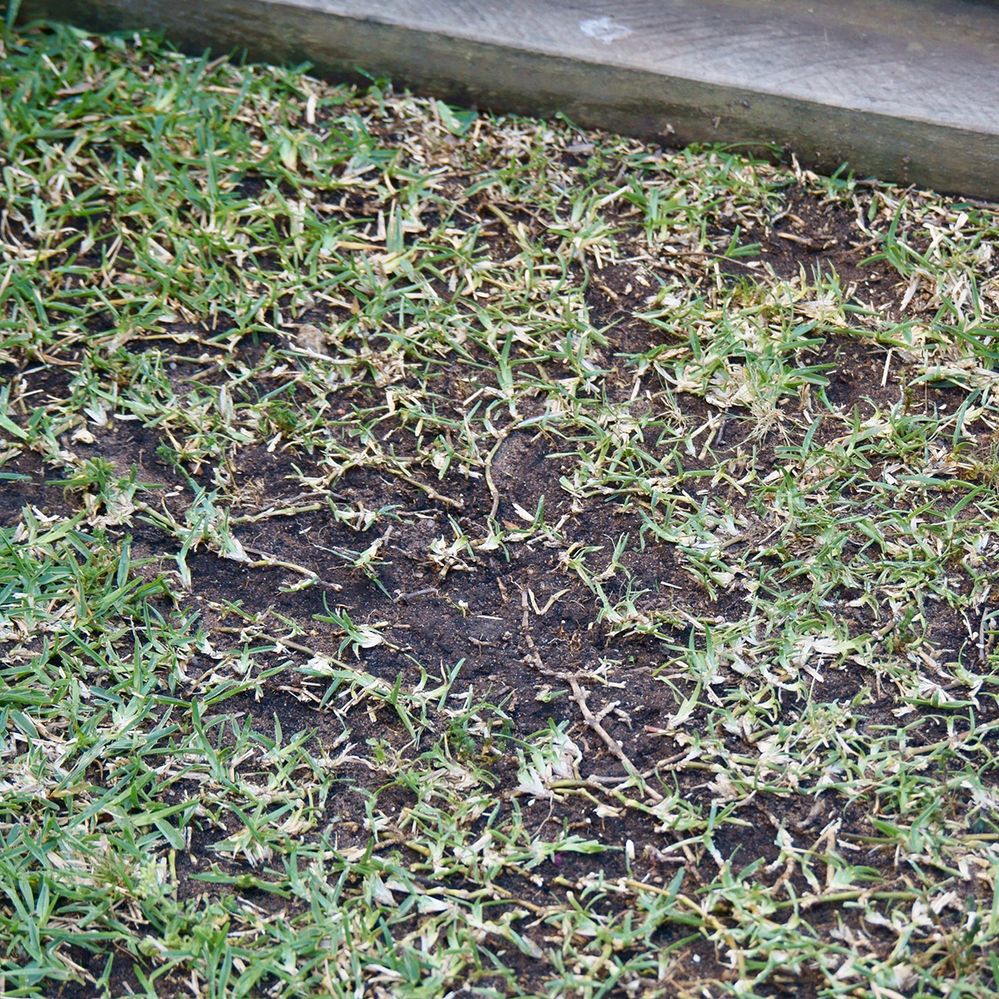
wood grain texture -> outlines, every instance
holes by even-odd
[[[846,162],[858,173],[999,200],[999,5],[973,0],[513,0],[23,0],[21,18],[55,17],[102,29],[156,27],[185,49],[244,50],[250,58],[313,63],[321,74],[341,77],[360,67],[450,99],[495,109],[544,114],[560,110],[577,122],[675,143],[722,141],[757,147],[771,143],[795,152],[801,161],[829,171]]]

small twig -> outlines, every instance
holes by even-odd
[[[500,431],[496,442],[489,452],[484,463],[484,475],[486,483],[492,497],[492,503],[488,519],[495,520],[497,515],[500,501],[500,495],[492,476],[492,463],[498,450],[511,434],[521,426],[520,421],[509,424]]]
[[[246,514],[230,518],[230,524],[252,523],[278,516],[292,516],[299,513],[310,512],[325,508],[326,504],[322,502],[314,502],[299,506],[293,505],[303,499],[311,499],[317,495],[314,493],[305,493],[283,500],[285,505],[280,507],[272,506],[253,514]]]
[[[342,591],[342,585],[324,580],[313,570],[301,565],[276,558],[271,554],[255,548],[243,545],[243,550],[248,554],[257,556],[257,561],[246,563],[249,568],[283,568],[307,577],[317,585],[330,589],[334,592]]]
[[[575,676],[570,675],[568,678],[574,697],[587,724],[601,739],[612,753],[622,764],[630,776],[642,780],[641,775],[620,746],[607,732],[588,706],[585,695]],[[645,789],[647,794],[657,801],[663,800],[662,796],[652,788],[646,785]]]
[[[396,470],[390,469],[390,474],[394,474],[403,480],[426,493],[430,498],[459,510],[464,509],[464,503],[460,500],[455,499],[445,496],[437,491],[431,486],[400,470]]]
[[[313,658],[320,656],[316,651],[289,638],[280,638],[265,632],[259,632],[253,635],[247,640],[271,642],[276,645],[306,654]],[[245,626],[237,627],[221,625],[216,625],[215,630],[222,633],[243,636],[247,630]],[[208,673],[200,675],[198,680],[200,684]],[[218,667],[212,667],[212,671]]]
[[[397,590],[394,599],[395,602],[408,602],[409,599],[426,595],[440,595],[440,590],[436,587],[429,587],[410,592],[403,592]]]
[[[500,495],[492,476],[492,462],[499,448],[506,439],[508,433],[504,432],[490,451],[485,460],[484,471],[484,475],[486,483],[492,497],[492,503],[488,519],[495,520],[497,515],[500,502]]]
[[[777,237],[788,241],[792,241],[804,246],[809,250],[813,252],[824,251],[830,249],[836,245],[835,241],[826,241],[820,244],[811,239],[790,233],[776,233]]]

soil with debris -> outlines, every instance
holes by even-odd
[[[70,157],[70,189],[101,178],[101,213],[78,217],[50,187],[34,195],[59,219],[47,230],[13,197],[3,220],[7,259],[31,259],[30,280],[57,302],[42,319],[23,284],[3,307],[0,519],[8,548],[51,566],[87,565],[72,589],[49,597],[43,573],[6,566],[0,622],[9,691],[5,823],[53,823],[63,860],[24,860],[23,875],[38,893],[47,865],[111,885],[111,909],[79,924],[126,934],[55,943],[67,981],[49,971],[17,993],[72,997],[101,994],[718,996],[931,995],[988,988],[995,919],[995,549],[995,218],[988,206],[741,160],[721,150],[667,152],[625,139],[517,119],[498,120],[380,89],[364,95],[307,78],[221,63],[197,82],[223,104],[241,93],[248,145],[225,151],[216,119],[217,162],[205,173],[196,122],[173,111],[165,153],[129,124]],[[152,103],[179,62],[151,43],[106,54]],[[75,696],[96,705],[88,760],[66,707],[35,698],[31,671],[64,670]],[[31,716],[48,804],[12,768],[29,754]],[[91,563],[107,559],[119,587],[149,585],[140,614]],[[124,678],[129,657],[144,642],[168,665]],[[63,882],[59,919],[74,919],[74,891]],[[119,867],[100,873],[101,841]],[[36,138],[27,171],[48,154]],[[131,855],[114,828],[134,830]]]

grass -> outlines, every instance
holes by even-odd
[[[296,70],[182,57],[151,35],[99,36],[38,24],[6,31],[0,75],[0,912],[0,993],[6,996],[235,996],[946,997],[999,995],[999,793],[997,789],[997,278],[995,206],[755,161],[720,147],[671,151],[557,122],[482,115],[389,88],[330,86]]]

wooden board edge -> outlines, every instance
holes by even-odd
[[[241,52],[251,59],[312,64],[319,74],[335,79],[358,78],[360,69],[384,75],[419,92],[494,111],[548,116],[560,112],[579,125],[635,135],[670,146],[721,142],[773,157],[793,152],[802,164],[830,174],[844,164],[857,175],[999,201],[999,134],[958,128],[918,118],[887,115],[753,90],[753,86],[726,86],[567,57],[554,57],[508,46],[473,41],[381,20],[357,18],[273,0],[209,0],[192,6],[164,0],[23,0],[19,19],[48,18],[66,20],[96,30],[155,28],[186,51]]]

